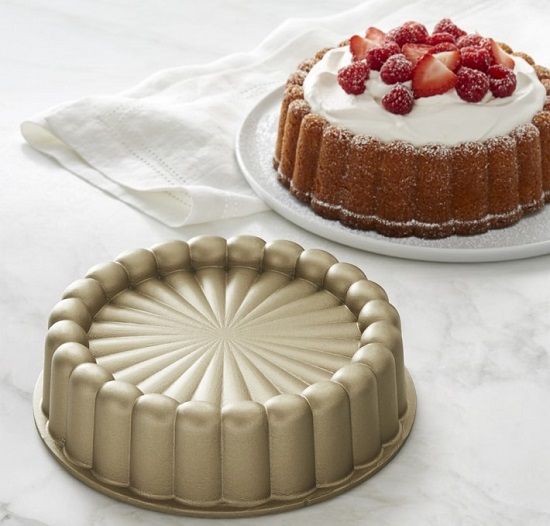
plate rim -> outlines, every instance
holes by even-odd
[[[253,105],[240,124],[235,141],[235,153],[238,165],[245,178],[257,195],[276,213],[301,228],[331,241],[367,252],[405,259],[435,262],[454,263],[471,263],[513,261],[546,255],[550,253],[550,234],[547,240],[505,247],[467,248],[427,247],[407,245],[383,239],[376,239],[352,234],[363,232],[350,229],[350,236],[337,237],[333,227],[334,221],[323,218],[317,215],[310,217],[298,213],[286,206],[263,186],[254,175],[246,162],[243,145],[247,142],[247,133],[251,127],[251,121],[258,119],[265,113],[264,106],[273,102],[272,99],[281,98],[285,85],[280,85],[269,92]],[[309,207],[303,205],[310,213],[315,214]]]

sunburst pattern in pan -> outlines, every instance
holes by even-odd
[[[348,363],[359,345],[360,333],[355,317],[348,308],[332,294],[303,279],[294,279],[277,272],[259,272],[246,268],[223,269],[207,268],[193,272],[183,271],[172,273],[162,279],[152,278],[117,295],[97,313],[89,330],[89,346],[97,362],[119,380],[135,384],[143,393],[162,393],[182,402],[190,400],[200,400],[222,405],[231,402],[253,400],[262,403],[279,393],[299,393],[312,383],[330,379],[333,373]]]

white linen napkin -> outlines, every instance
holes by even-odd
[[[281,84],[300,61],[354,33],[361,33],[371,24],[387,30],[409,19],[417,19],[430,27],[441,18],[448,16],[471,31],[476,30],[510,43],[517,49],[536,52],[535,58],[539,59],[545,37],[546,2],[503,2],[495,0],[434,1],[372,0],[335,16],[313,19],[291,19],[281,25],[251,52],[235,54],[203,66],[179,67],[159,72],[132,89],[110,96],[92,96],[55,107],[22,123],[21,130],[26,141],[34,148],[56,159],[62,166],[105,191],[170,226],[177,226],[251,214],[265,209],[266,205],[255,195],[241,175],[234,156],[235,137],[240,124],[253,105],[270,91]]]

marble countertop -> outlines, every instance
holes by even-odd
[[[209,61],[230,52],[250,49],[286,17],[329,14],[356,4],[355,0],[334,1],[280,0],[276,3],[210,0],[200,2],[154,1],[30,0],[24,2],[0,1],[3,73],[0,77],[0,155],[0,320],[0,523],[11,526],[52,525],[67,526],[207,524],[211,521],[160,515],[123,504],[92,491],[62,470],[44,448],[34,428],[30,396],[42,364],[47,314],[66,285],[99,261],[108,260],[127,248],[147,246],[171,238],[208,234],[231,235],[248,232],[267,238],[292,238],[306,247],[321,247],[363,268],[369,277],[383,285],[402,316],[407,363],[416,383],[419,404],[416,423],[408,442],[393,462],[370,480],[342,496],[307,509],[253,520],[234,520],[230,524],[360,524],[389,525],[550,524],[550,262],[550,256],[521,261],[487,264],[439,264],[392,259],[349,249],[307,233],[271,212],[174,230],[159,224],[75,177],[24,144],[17,127],[23,119],[54,104],[89,94],[116,92],[165,67]]]

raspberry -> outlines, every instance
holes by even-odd
[[[466,32],[461,29],[457,26],[448,18],[444,18],[436,24],[434,28],[433,33],[437,33],[444,32],[452,34],[457,39],[466,34]]]
[[[489,78],[500,79],[504,79],[515,74],[512,70],[506,67],[501,65],[495,64],[489,68],[488,72]]]
[[[480,34],[467,34],[457,39],[456,44],[459,48],[471,46],[477,47],[481,45],[483,38]]]
[[[369,50],[367,54],[367,59],[370,69],[374,70],[379,71],[382,66],[390,56],[400,53],[400,48],[397,42],[389,41],[379,47],[376,47]]]
[[[455,36],[447,32],[440,32],[433,34],[427,38],[426,43],[430,45],[436,45],[445,42],[455,43]]]
[[[346,93],[356,95],[362,94],[366,90],[365,83],[369,76],[370,70],[368,64],[364,59],[360,61],[354,62],[350,65],[340,69],[337,75],[338,83]]]
[[[413,67],[410,61],[402,54],[396,54],[390,57],[389,57],[380,70],[380,79],[387,84],[394,84],[400,82],[404,82],[411,80]]]
[[[414,99],[412,93],[409,89],[402,85],[398,84],[382,98],[382,106],[388,111],[395,114],[402,115],[408,114],[413,109]]]
[[[458,50],[457,46],[454,44],[450,42],[442,42],[432,47],[434,48],[432,48],[431,52],[435,54],[435,53]]]
[[[501,98],[510,96],[516,90],[516,76],[512,70],[501,65],[496,64],[490,67],[488,71],[489,79],[489,87],[494,97]]]
[[[414,21],[404,22],[403,25],[393,29],[387,35],[388,38],[395,41],[400,47],[408,43],[425,43],[428,36],[428,32],[424,25]]]
[[[460,49],[462,65],[466,67],[484,72],[487,71],[491,63],[491,56],[487,49],[480,47],[467,46]]]
[[[489,79],[485,73],[466,67],[461,67],[457,74],[457,82],[455,87],[459,97],[468,102],[477,102],[481,101],[489,89]]]

